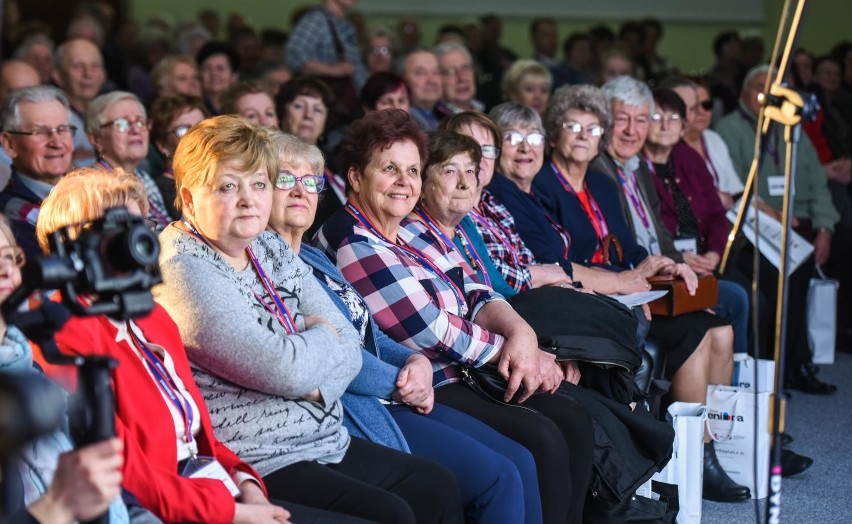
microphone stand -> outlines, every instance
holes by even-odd
[[[783,84],[790,61],[790,57],[801,26],[807,0],[798,0],[788,32],[784,50],[772,83],[764,88],[764,92],[759,97],[761,103],[756,136],[755,154],[745,186],[741,203],[721,261],[720,273],[726,269],[734,242],[741,231],[747,210],[754,192],[762,154],[763,137],[775,131],[773,124],[783,125],[786,150],[784,172],[784,191],[781,218],[782,230],[778,276],[778,299],[776,304],[774,353],[775,367],[775,391],[771,399],[769,419],[771,439],[769,482],[769,494],[766,507],[765,522],[772,524],[780,522],[782,473],[781,458],[781,434],[784,429],[785,407],[783,386],[784,382],[786,345],[788,290],[788,250],[795,195],[796,166],[801,130],[802,115],[805,105],[801,95]],[[789,10],[790,0],[786,0],[782,15],[771,63],[775,63],[780,42],[785,30],[786,15]],[[755,257],[759,255],[759,236],[755,230]],[[755,208],[755,229],[757,229],[757,213]],[[756,279],[752,284],[755,292],[757,284]],[[771,74],[766,79],[768,85]]]

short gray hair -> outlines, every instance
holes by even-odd
[[[65,41],[58,46],[56,48],[53,55],[53,67],[58,71],[64,71],[64,62],[69,48],[73,43],[82,41],[91,44],[96,50],[97,48],[98,55],[101,59],[101,64],[103,67],[103,55],[101,51],[94,42],[83,38],[72,38]]]
[[[192,41],[196,39],[203,39],[208,42],[214,39],[213,38],[212,34],[205,28],[196,25],[192,25],[178,30],[175,37],[177,51],[182,54],[186,54],[189,53]]]
[[[653,96],[651,90],[646,84],[627,75],[623,75],[608,82],[602,86],[603,93],[610,104],[619,101],[628,106],[637,107],[647,105],[651,114],[655,111],[655,106]]]
[[[426,53],[437,57],[431,49],[425,47],[419,46],[410,50],[406,53],[396,58],[394,64],[394,70],[400,77],[405,77],[407,59],[415,54]]]
[[[496,106],[491,110],[490,115],[502,133],[507,129],[516,126],[523,126],[534,127],[544,134],[545,132],[540,115],[532,108],[515,102],[506,102]]]
[[[469,50],[463,45],[456,42],[444,42],[434,47],[432,51],[440,61],[441,57],[454,51],[458,51],[465,55],[468,61],[473,65],[473,59]]]
[[[547,136],[554,141],[558,140],[563,128],[565,113],[571,110],[578,110],[594,114],[598,118],[600,126],[604,129],[604,134],[601,138],[600,148],[605,149],[608,136],[610,132],[612,118],[610,108],[604,93],[600,88],[590,85],[571,85],[561,87],[555,91],[548,104],[544,117],[544,124]]]
[[[49,48],[50,52],[53,53],[55,48],[55,44],[53,40],[43,34],[37,33],[27,37],[23,40],[21,42],[15,50],[13,54],[13,58],[22,59],[31,48],[39,44],[44,45]]]
[[[324,156],[319,148],[312,144],[294,135],[278,131],[272,131],[271,136],[278,149],[280,162],[281,165],[287,164],[294,165],[303,161],[307,161],[311,167],[312,173],[322,176],[325,166]]]
[[[101,127],[104,122],[101,121],[102,115],[114,104],[123,100],[132,100],[136,102],[142,110],[143,115],[148,116],[144,106],[135,94],[125,91],[113,91],[94,98],[87,109],[85,123],[86,132],[94,135],[99,133]]]
[[[40,85],[38,86],[28,87],[12,91],[7,97],[3,104],[2,113],[2,129],[7,131],[12,130],[18,130],[21,123],[20,108],[21,103],[43,103],[56,101],[62,104],[66,111],[70,123],[71,116],[70,107],[67,97],[62,91],[55,87],[51,86]]]
[[[775,74],[776,70],[775,68],[770,66],[767,64],[763,64],[756,66],[749,70],[744,79],[742,85],[742,92],[744,93],[751,82],[758,76],[762,74],[770,75]]]

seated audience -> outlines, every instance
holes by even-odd
[[[364,298],[377,324],[393,339],[431,358],[437,401],[476,417],[529,449],[536,459],[544,522],[579,522],[591,471],[592,436],[587,413],[573,402],[550,394],[558,388],[565,376],[552,357],[539,350],[534,332],[497,293],[461,270],[464,262],[457,252],[443,249],[419,223],[406,219],[421,195],[421,171],[428,153],[425,135],[406,113],[398,110],[386,110],[368,114],[351,127],[342,147],[342,160],[347,169],[347,204],[327,221],[318,234],[319,244],[340,269],[343,275]],[[503,401],[516,400],[536,410],[529,411],[486,400],[462,383],[460,363],[479,367],[493,363],[508,382]]]
[[[386,109],[400,109],[406,112],[410,112],[410,90],[404,79],[392,72],[379,72],[370,76],[361,91],[360,95],[361,107],[364,113]]]
[[[396,46],[394,34],[388,29],[382,28],[378,28],[371,31],[365,44],[364,53],[364,62],[370,74],[374,74],[380,72],[390,72],[392,68],[396,52]]]
[[[463,111],[484,110],[484,104],[475,98],[477,87],[473,60],[467,48],[460,44],[450,43],[444,43],[434,47],[433,52],[437,56],[442,82],[442,95],[436,111],[443,117]]]
[[[428,132],[436,129],[442,116],[436,110],[442,94],[441,73],[436,55],[429,50],[417,48],[411,51],[398,62],[397,73],[401,75],[411,91],[410,107],[409,111],[414,119],[423,130]]]
[[[15,90],[40,85],[39,75],[34,68],[24,61],[16,59],[12,59],[0,62],[0,107],[4,103],[9,93]],[[0,190],[6,186],[11,176],[11,167],[12,161],[5,149],[0,146]]]
[[[166,55],[153,68],[151,72],[152,80],[156,88],[158,97],[178,95],[186,95],[198,97],[202,96],[199,70],[194,58],[190,55]]]
[[[278,151],[268,132],[234,116],[219,116],[196,125],[179,143],[173,163],[183,221],[171,224],[161,235],[163,285],[155,289],[155,297],[181,327],[181,337],[196,370],[195,379],[207,399],[217,436],[260,472],[269,490],[286,495],[285,500],[377,521],[414,522],[415,517],[430,521],[460,522],[462,518],[459,486],[451,473],[441,466],[350,436],[342,424],[343,413],[340,398],[362,365],[358,334],[332,302],[308,268],[276,233],[265,232],[272,207],[274,183],[278,177]]]
[[[259,126],[278,129],[279,123],[274,103],[267,86],[258,81],[242,81],[233,85],[220,96],[221,113],[238,115]]]
[[[535,60],[522,59],[515,62],[505,73],[503,79],[503,99],[530,106],[540,114],[544,113],[553,85],[553,80],[550,71]]]
[[[50,84],[53,67],[54,42],[44,34],[36,33],[24,38],[15,50],[13,54],[13,59],[18,59],[27,63],[33,67],[38,73],[39,77],[39,84]]]
[[[196,54],[196,60],[200,71],[201,89],[204,100],[209,112],[214,115],[220,114],[220,107],[219,96],[237,81],[240,68],[239,57],[231,46],[217,41],[212,41],[205,44]]]

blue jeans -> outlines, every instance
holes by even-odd
[[[405,406],[387,406],[404,435],[413,454],[436,461],[451,470],[456,476],[461,487],[466,522],[497,523],[541,523],[542,514],[536,468],[533,456],[526,448],[476,419],[452,408],[436,403],[432,412],[425,416],[417,414]]]
[[[714,310],[718,315],[732,325],[734,336],[734,353],[748,353],[749,294],[746,289],[739,284],[730,280],[718,279],[718,303]]]

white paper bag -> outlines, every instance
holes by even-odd
[[[675,435],[672,458],[663,470],[652,477],[654,480],[678,485],[679,511],[677,517],[678,524],[700,523],[702,510],[704,431],[706,420],[706,408],[700,403],[673,402],[669,407],[667,417],[675,429]]]
[[[736,483],[747,486],[751,490],[752,498],[765,498],[768,493],[768,476],[770,437],[768,432],[770,392],[756,393],[742,389],[728,386],[709,385],[707,396],[707,422],[709,431],[713,439],[717,457],[723,469]],[[755,478],[755,460],[757,460],[757,475]],[[755,415],[755,404],[759,408]]]
[[[774,391],[775,367],[775,362],[772,360],[761,359],[757,360],[752,357],[745,354],[735,354],[731,386],[740,388],[748,391],[761,393]]]
[[[826,277],[821,268],[817,266],[819,278],[811,278],[810,280],[806,306],[808,342],[813,356],[812,361],[816,364],[833,364],[835,355],[837,296],[840,282]]]

